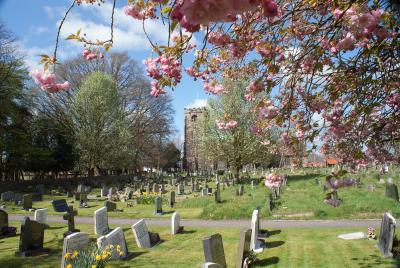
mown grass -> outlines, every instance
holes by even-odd
[[[373,170],[357,174],[352,174],[348,176],[361,179],[362,184],[361,188],[353,187],[339,189],[338,193],[343,202],[339,207],[335,208],[323,203],[325,193],[322,188],[316,184],[315,179],[319,179],[323,184],[325,180],[326,169],[302,169],[292,173],[288,170],[279,171],[288,175],[288,185],[284,189],[283,193],[277,201],[273,216],[268,214],[267,205],[267,197],[270,191],[261,183],[252,190],[248,179],[244,184],[245,192],[243,196],[235,196],[237,185],[222,190],[222,203],[216,204],[213,196],[203,197],[198,193],[185,196],[177,196],[175,207],[171,209],[166,206],[168,195],[163,196],[164,202],[163,209],[166,214],[159,216],[154,214],[154,205],[136,205],[128,209],[125,203],[118,202],[118,208],[122,208],[124,212],[110,212],[109,217],[130,218],[149,218],[168,217],[175,211],[179,212],[182,218],[201,219],[248,219],[255,208],[260,207],[262,216],[277,219],[357,219],[380,218],[383,212],[389,211],[396,217],[400,217],[400,203],[385,197],[385,184],[379,184],[376,176],[377,172]],[[92,199],[88,200],[90,208],[78,208],[78,202],[72,203],[74,198],[69,198],[68,202],[78,209],[78,216],[93,216],[94,211],[102,207],[105,202]],[[45,195],[43,202],[34,202],[34,208],[48,207],[50,215],[60,215],[64,213],[55,213],[51,205],[51,200],[66,197]],[[26,212],[11,203],[7,203],[7,212],[14,214],[22,214],[33,215],[33,213]],[[389,174],[381,176],[384,180],[392,176],[394,183],[399,184],[399,169],[393,168]],[[368,192],[366,185],[371,184],[375,186],[374,192]],[[100,189],[94,189],[93,194],[99,194]],[[216,187],[212,181],[209,186]],[[186,190],[191,187],[185,186]]]
[[[267,247],[264,252],[258,255],[259,260],[254,267],[333,267],[393,267],[398,263],[391,259],[385,259],[375,247],[376,241],[361,240],[347,241],[336,238],[338,234],[364,230],[352,228],[348,229],[327,229],[315,228],[313,229],[293,229],[269,230],[274,234],[266,239]],[[145,267],[149,268],[172,267],[186,268],[199,267],[204,259],[201,239],[204,237],[219,232],[223,238],[224,250],[228,267],[235,267],[237,249],[240,230],[235,228],[185,228],[186,232],[175,236],[169,234],[169,228],[157,227],[149,230],[159,232],[163,242],[151,249],[143,249],[137,248],[130,226],[123,226],[129,251],[135,255],[131,260],[110,262],[109,267]],[[52,249],[49,255],[36,257],[24,258],[15,257],[14,253],[18,247],[19,237],[13,237],[0,240],[0,268],[29,268],[33,267],[48,268],[59,267],[62,253],[62,234],[66,229],[66,225],[56,224],[51,224],[51,229],[45,230],[45,247]],[[79,225],[80,230],[91,234],[92,239],[96,238],[93,234],[93,227],[89,225]],[[11,222],[15,226],[19,226],[18,222]]]

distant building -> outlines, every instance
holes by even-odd
[[[198,124],[199,120],[205,115],[205,108],[185,108],[184,141],[183,169],[191,172],[196,171],[203,170],[207,169],[205,160],[201,159],[199,155],[199,133]]]

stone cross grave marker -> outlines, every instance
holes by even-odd
[[[170,208],[173,208],[175,201],[175,191],[171,191],[169,194],[168,203]]]
[[[203,249],[206,263],[215,263],[221,265],[221,266],[226,268],[227,267],[226,262],[222,238],[220,234],[215,234],[208,237],[205,237],[202,242],[203,242]]]
[[[115,249],[119,244],[122,255],[119,255],[117,251],[113,251],[111,258],[114,259],[124,259],[126,258],[128,254],[128,250],[123,230],[121,227],[118,227],[106,235],[102,236],[97,239],[97,244],[100,249],[102,249],[109,245],[113,245]]]
[[[171,231],[172,235],[183,232],[183,226],[180,226],[180,217],[179,213],[175,212],[172,214],[171,221]]]
[[[28,210],[32,208],[32,195],[30,194],[24,194],[22,199],[23,207],[24,210]]]
[[[41,254],[48,253],[49,249],[43,248],[44,234],[44,226],[38,222],[30,220],[29,217],[25,217],[21,224],[21,231],[19,245],[19,251],[14,254],[17,256],[25,257],[29,256],[33,256]]]
[[[162,207],[162,198],[159,196],[158,195],[155,199],[155,214],[157,215],[161,215],[163,214]]]
[[[94,212],[94,222],[95,234],[98,235],[104,235],[108,233],[109,232],[108,217],[107,208],[105,207],[99,209]]]
[[[74,251],[78,251],[78,252],[85,249],[89,244],[89,235],[86,233],[82,232],[78,232],[69,235],[64,238],[62,255],[61,258],[61,268],[65,268],[65,260],[64,256],[68,253],[72,253],[72,255]]]
[[[53,200],[52,203],[53,208],[55,212],[66,212],[68,208],[68,205],[65,199],[60,199],[62,200]]]
[[[251,229],[243,229],[240,234],[240,238],[238,248],[237,259],[236,268],[242,268],[247,267],[244,263],[246,258],[248,257],[250,251],[251,233],[252,232]]]
[[[37,209],[34,214],[34,220],[42,224],[46,224],[47,220],[47,216],[48,210],[47,208],[43,208],[41,209]]]
[[[260,253],[262,252],[264,248],[263,249],[264,244],[263,241],[262,241],[258,239],[259,233],[259,210],[257,209],[253,211],[251,222],[251,231],[252,229],[250,248],[256,253]]]
[[[396,221],[393,216],[389,213],[384,213],[383,218],[381,224],[380,234],[379,234],[377,246],[379,250],[383,253],[385,257],[393,257],[392,249],[393,247],[393,242],[395,235]]]
[[[78,214],[76,210],[73,209],[73,206],[68,206],[68,208],[66,212],[67,213],[63,215],[63,219],[68,221],[68,231],[64,233],[64,237],[65,237],[73,233],[81,231],[79,229],[75,229],[75,225],[74,218]]]

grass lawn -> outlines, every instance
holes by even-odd
[[[289,170],[282,170],[281,172],[288,175],[288,184],[277,203],[273,218],[278,219],[354,219],[381,218],[382,213],[389,211],[396,217],[400,217],[400,204],[384,196],[385,184],[379,184],[374,171],[355,175],[351,174],[350,177],[360,178],[363,185],[359,188],[353,187],[338,189],[339,196],[343,201],[339,207],[335,208],[323,203],[325,194],[321,187],[315,183],[315,178],[324,183],[325,169],[304,169],[291,174]],[[213,196],[203,197],[199,194],[195,196],[191,194],[184,197],[177,195],[177,202],[173,210],[166,207],[168,194],[163,196],[163,209],[166,214],[162,216],[154,216],[154,205],[136,205],[128,209],[124,203],[118,202],[118,208],[123,209],[123,212],[110,212],[109,217],[132,218],[148,218],[169,217],[173,211],[178,211],[183,219],[249,219],[255,207],[261,207],[261,216],[271,218],[267,210],[266,202],[269,190],[261,184],[252,189],[248,180],[245,185],[245,192],[243,196],[236,196],[235,191],[238,186],[230,187],[222,191],[222,203],[216,204]],[[73,204],[79,216],[93,216],[94,211],[102,207],[105,201],[90,199],[88,204],[89,208],[78,209],[78,201]],[[34,208],[49,208],[49,215],[60,215],[64,214],[54,212],[50,200],[64,198],[66,196],[55,196],[45,195],[43,202],[34,202]],[[33,215],[33,213],[26,212],[9,202],[6,209],[8,213]],[[394,183],[399,184],[399,174],[395,168],[392,172],[381,177],[385,179],[389,177],[393,178]],[[374,192],[367,192],[366,184],[373,184],[375,188]],[[92,194],[99,194],[101,189],[94,189]],[[68,198],[68,203],[73,202],[73,198]],[[210,182],[209,186],[214,187],[214,183]],[[191,186],[185,186],[187,191]]]
[[[338,234],[356,231],[367,231],[359,229],[325,229],[315,228],[313,229],[294,229],[270,230],[274,233],[267,241],[267,249],[262,253],[258,255],[259,261],[254,267],[333,267],[395,267],[396,261],[389,259],[385,259],[375,247],[376,241],[361,240],[347,241],[336,238]],[[237,245],[239,238],[239,229],[233,228],[218,228],[214,229],[200,228],[186,228],[186,233],[173,236],[169,234],[169,228],[150,228],[150,230],[159,232],[163,242],[152,249],[145,250],[137,248],[132,232],[128,226],[123,226],[129,251],[134,252],[136,256],[130,260],[110,262],[109,267],[183,267],[188,268],[199,267],[204,259],[201,241],[203,237],[215,233],[220,233],[223,238],[224,248],[228,267],[235,267]],[[66,229],[65,225],[53,224],[51,228],[45,231],[45,247],[51,248],[51,253],[47,256],[24,258],[13,257],[18,247],[19,237],[7,238],[0,240],[0,268],[46,267],[50,268],[59,267],[61,259],[62,245],[62,234]],[[89,225],[80,225],[76,227],[93,235],[93,227]],[[19,226],[19,222],[11,222],[11,225]]]

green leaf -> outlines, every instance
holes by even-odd
[[[74,34],[72,34],[68,36],[65,40],[76,40],[79,38]]]
[[[166,14],[172,11],[172,7],[170,6],[164,6],[166,7],[162,8],[161,12],[162,14]]]

